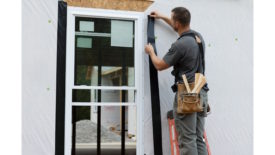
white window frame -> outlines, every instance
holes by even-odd
[[[67,39],[66,52],[66,80],[65,117],[65,144],[64,149],[65,155],[71,155],[71,144],[72,134],[71,130],[72,126],[71,122],[72,116],[72,106],[77,104],[79,106],[94,106],[98,105],[109,106],[107,105],[121,106],[125,105],[126,106],[132,105],[137,107],[137,136],[136,155],[143,155],[144,153],[143,123],[144,121],[143,117],[144,112],[143,108],[144,100],[144,63],[142,63],[144,60],[144,54],[143,50],[144,44],[143,38],[144,34],[143,20],[144,22],[145,17],[144,13],[140,12],[130,11],[124,11],[112,10],[100,9],[84,8],[68,6],[67,11]],[[135,20],[135,37],[134,42],[135,46],[134,51],[135,52],[134,57],[135,79],[135,83],[134,87],[123,86],[119,87],[109,86],[74,86],[74,73],[75,41],[75,18],[76,16],[100,18]],[[120,90],[135,90],[135,103],[103,103],[105,104],[92,102],[86,103],[72,103],[72,89],[83,89]]]

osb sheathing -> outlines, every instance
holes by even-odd
[[[63,0],[66,1],[69,6],[83,7],[90,8],[99,8],[104,9],[121,10],[136,11],[141,12],[145,11],[154,1],[152,0]]]

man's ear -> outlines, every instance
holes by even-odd
[[[179,27],[179,22],[178,21],[174,21],[175,26],[178,27]]]
[[[180,25],[178,24],[181,24],[177,21],[175,21],[175,25],[178,29]]]

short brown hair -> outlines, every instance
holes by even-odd
[[[183,7],[177,7],[173,9],[172,9],[171,13],[172,12],[174,13],[173,18],[176,21],[180,22],[182,26],[188,26],[190,23],[191,19],[191,15],[188,9],[187,9]]]

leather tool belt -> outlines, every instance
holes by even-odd
[[[200,101],[200,94],[198,93],[188,93],[186,88],[184,84],[185,83],[178,83],[177,86],[178,91],[177,96],[177,113],[181,114],[185,114],[197,112],[202,112],[203,110],[203,108]],[[189,83],[191,90],[194,88],[195,83]]]

